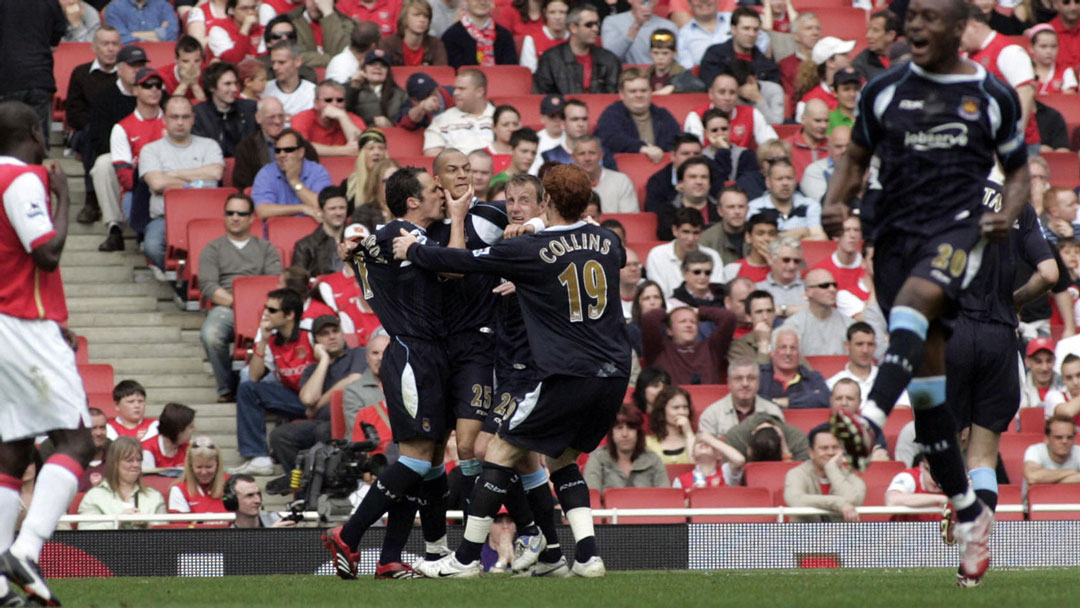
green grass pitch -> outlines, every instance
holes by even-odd
[[[1079,568],[991,570],[980,589],[956,589],[953,571],[942,569],[868,570],[859,569],[782,571],[661,571],[611,573],[604,579],[585,580],[511,579],[502,574],[471,581],[434,581],[424,580],[376,581],[369,577],[347,582],[334,577],[278,576],[207,578],[130,578],[53,580],[51,584],[65,606],[123,607],[282,606],[406,606],[411,607],[498,606],[513,608],[548,606],[563,608],[579,606],[602,607],[612,606],[680,608],[702,608],[711,606],[756,607],[897,607],[948,606],[953,607],[1076,606]]]

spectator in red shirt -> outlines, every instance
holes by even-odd
[[[792,150],[790,159],[796,170],[796,181],[800,181],[805,170],[810,164],[829,155],[829,150],[826,133],[827,133],[830,109],[826,103],[819,99],[812,99],[806,103],[801,122],[803,126],[802,130],[783,140],[790,143]]]
[[[816,15],[810,12],[800,13],[792,23],[792,30],[791,35],[796,47],[795,52],[777,62],[781,76],[781,84],[784,90],[786,99],[784,117],[792,116],[794,111],[795,94],[797,77],[800,65],[805,61],[810,59],[814,45],[821,39],[821,24]]]
[[[201,436],[194,439],[190,445],[184,463],[184,469],[179,481],[170,490],[167,503],[168,513],[208,513],[227,512],[222,502],[225,488],[226,478],[220,450],[209,437]]]
[[[193,105],[208,98],[200,83],[200,77],[205,57],[203,47],[195,38],[185,35],[178,40],[174,49],[175,59],[174,63],[168,64],[159,70],[165,86],[165,90],[170,96],[177,95],[183,95],[192,101]]]
[[[263,29],[258,20],[259,0],[229,0],[229,18],[214,22],[208,29],[206,48],[210,51],[211,59],[218,59],[236,64],[247,58],[256,56],[262,39]]]
[[[1058,60],[1062,65],[1073,66],[1080,64],[1080,4],[1074,1],[1064,0],[1053,0],[1053,7],[1057,14],[1049,23],[1058,35],[1060,48]]]
[[[391,36],[395,30],[395,26],[402,8],[402,0],[338,0],[335,7],[338,11],[358,22],[364,21],[376,23],[379,27],[382,37]]]
[[[141,441],[156,436],[158,432],[158,419],[145,417],[146,401],[146,392],[142,385],[132,379],[121,380],[114,388],[113,395],[117,416],[109,422],[106,432],[109,439],[114,441],[117,437],[124,436],[131,437]]]
[[[406,0],[403,4],[397,23],[396,33],[383,37],[379,43],[379,48],[388,54],[391,66],[448,65],[447,52],[442,41],[438,38],[428,34],[433,10],[427,0]]]
[[[884,500],[886,506],[931,507],[940,507],[948,503],[948,498],[934,480],[924,455],[919,453],[915,458],[914,467],[903,471],[897,474],[886,489]],[[941,517],[935,513],[918,515],[894,515],[891,519],[895,521],[940,521]]]
[[[142,441],[143,458],[142,465],[143,470],[162,468],[178,468],[184,465],[190,441],[196,429],[195,422],[195,411],[186,405],[175,403],[168,403],[164,408],[159,419],[159,432],[157,436]]]
[[[358,152],[357,138],[366,127],[365,123],[360,117],[345,110],[345,88],[339,83],[327,80],[320,83],[316,89],[314,107],[296,114],[292,119],[291,127],[302,134],[313,145],[320,156],[356,156]]]

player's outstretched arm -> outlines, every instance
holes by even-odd
[[[868,149],[853,141],[848,146],[846,152],[838,161],[829,185],[822,210],[821,224],[824,231],[830,238],[841,234],[843,229],[842,225],[849,212],[849,205],[861,188],[873,153]]]
[[[58,267],[68,231],[69,195],[67,177],[57,162],[49,167],[49,181],[55,204],[53,208],[53,226],[56,234],[50,239],[32,250],[31,255],[36,266],[45,271],[50,272]]]
[[[420,246],[415,237],[402,230],[401,236],[395,238],[393,243],[394,257],[398,259],[406,259],[426,269],[437,272],[466,273],[473,272],[495,274],[511,279],[522,274],[528,267],[531,260],[525,251],[518,252],[520,247],[512,245],[513,241],[506,241],[491,247],[474,251],[441,247]]]

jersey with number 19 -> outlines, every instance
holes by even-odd
[[[90,425],[85,393],[75,365],[74,352],[61,335],[59,323],[68,317],[59,269],[47,272],[37,266],[31,252],[51,239],[57,233],[52,223],[48,192],[48,175],[44,167],[28,165],[12,157],[0,157],[0,191],[3,201],[0,211],[0,305],[0,441],[12,441],[36,436],[53,430],[77,428]]]

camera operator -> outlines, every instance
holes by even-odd
[[[261,512],[262,500],[262,494],[253,476],[243,474],[239,474],[231,477],[228,484],[225,499],[226,508],[236,513],[236,519],[232,527],[239,528],[274,528],[295,526],[296,521],[289,519],[284,519],[276,512]]]

